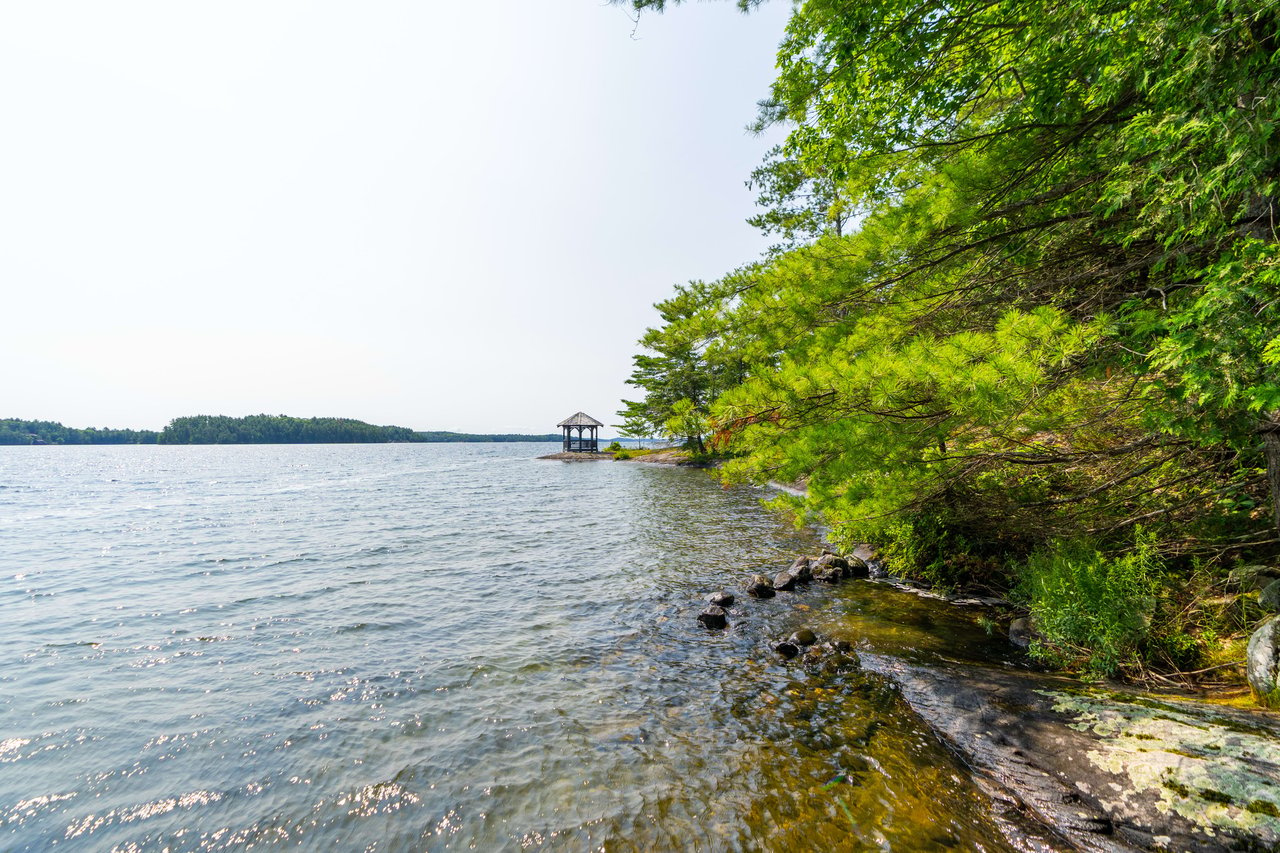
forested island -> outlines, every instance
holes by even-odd
[[[265,444],[410,442],[416,440],[414,431],[405,427],[372,425],[358,420],[343,418],[303,418],[262,414],[243,417],[211,416],[202,415],[175,418],[159,433],[158,444]]]
[[[89,427],[82,429],[65,427],[61,423],[48,421],[12,419],[0,419],[0,445],[27,445],[60,444],[72,445],[89,444],[155,444],[159,433],[149,430],[115,429]]]
[[[10,419],[0,420],[0,445],[179,444],[271,444],[416,442],[425,443],[461,442],[548,442],[561,440],[559,435],[497,434],[493,435],[432,431],[415,431],[407,427],[374,425],[348,418],[305,418],[261,414],[243,417],[197,415],[175,418],[162,431],[94,428],[78,429],[49,421]]]
[[[778,241],[769,253],[713,281],[691,281],[658,305],[662,323],[644,334],[630,382],[644,393],[621,412],[632,435],[658,430],[721,457],[726,481],[807,483],[805,495],[778,497],[779,508],[829,526],[837,544],[876,543],[898,572],[939,588],[989,590],[1006,595],[1029,615],[1032,655],[1046,664],[1089,674],[1165,683],[1240,684],[1250,634],[1274,651],[1280,635],[1280,541],[1280,23],[1275,3],[1251,0],[1024,3],[813,0],[794,6],[757,128],[783,127],[788,134],[749,178],[764,211],[752,221]],[[1255,688],[1257,699],[1280,705],[1275,671]],[[663,9],[664,0],[632,0],[636,11]]]

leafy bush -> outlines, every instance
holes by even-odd
[[[617,452],[623,449],[619,442],[615,440],[607,446],[606,451],[611,452]]]
[[[1077,668],[1096,676],[1110,676],[1141,665],[1158,607],[1164,567],[1151,539],[1139,533],[1134,548],[1118,557],[1107,556],[1087,542],[1061,542],[1031,555],[1019,569],[1021,578],[1014,594],[1029,607],[1036,630],[1042,637],[1032,645],[1032,656],[1053,666]],[[1171,640],[1180,636],[1175,632],[1168,635]]]

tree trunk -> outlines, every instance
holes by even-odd
[[[1272,422],[1265,427],[1262,435],[1263,439],[1264,454],[1266,461],[1268,485],[1273,507],[1273,521],[1278,531],[1280,531],[1280,422],[1273,416]]]

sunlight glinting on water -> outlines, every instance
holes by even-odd
[[[4,850],[233,850],[255,845],[374,850],[653,849],[1005,849],[982,799],[948,753],[881,679],[829,662],[783,664],[768,642],[816,618],[833,595],[857,613],[875,608],[854,593],[817,590],[735,605],[729,631],[709,634],[694,621],[706,594],[757,570],[777,570],[818,543],[761,508],[759,490],[723,490],[703,472],[630,464],[566,464],[532,460],[540,445],[8,447],[0,455],[0,844]]]

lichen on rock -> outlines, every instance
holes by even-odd
[[[1273,729],[1252,726],[1206,711],[1201,706],[1182,708],[1176,703],[1109,694],[1039,691],[1053,701],[1053,710],[1071,717],[1070,728],[1097,736],[1096,747],[1085,754],[1097,768],[1127,779],[1110,792],[1094,791],[1109,809],[1125,810],[1134,797],[1155,797],[1155,808],[1162,813],[1176,813],[1211,836],[1223,834],[1280,846],[1280,739]]]

